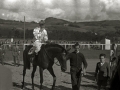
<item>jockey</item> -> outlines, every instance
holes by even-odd
[[[46,21],[42,20],[39,22],[39,27],[37,27],[33,30],[33,34],[35,38],[35,43],[34,41],[33,46],[28,53],[30,55],[34,53],[35,51],[36,55],[40,50],[43,42],[44,43],[49,40],[48,39],[47,31],[46,31],[44,26],[45,22]]]

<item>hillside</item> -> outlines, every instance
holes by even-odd
[[[49,17],[45,19],[46,24],[46,28],[50,34],[51,33],[55,32],[57,33],[62,31],[67,32],[69,31],[69,33],[76,31],[76,32],[85,33],[91,33],[91,35],[97,33],[97,35],[111,36],[112,34],[112,37],[114,33],[115,35],[117,31],[119,34],[120,30],[119,32],[120,25],[120,21],[116,20],[110,20],[112,21],[107,20],[103,21],[99,21],[83,22],[72,22],[64,20],[51,17]],[[16,30],[23,31],[24,27],[24,22],[21,21],[7,20],[0,19],[0,36],[3,36],[2,32],[3,33],[4,31],[4,35],[6,32],[8,36],[8,32],[12,32],[14,29],[14,31]],[[32,30],[39,25],[35,22],[25,22],[25,26],[26,30]],[[54,34],[49,35],[51,36]],[[75,34],[71,35],[73,36]],[[69,34],[68,37],[69,39]],[[118,34],[117,36],[119,36]],[[59,39],[61,39],[60,37]]]
[[[102,32],[106,33],[104,32],[109,32],[113,31],[113,32],[117,31],[115,29],[115,27],[119,27],[120,25],[120,21],[116,20],[109,21],[105,20],[107,21],[100,21],[84,22],[71,22],[64,20],[51,17],[45,19],[46,23],[46,28],[49,27],[54,27],[59,29],[60,30],[65,30],[63,29],[68,30],[70,30],[83,32],[92,31],[100,33]],[[23,30],[24,24],[24,22],[20,21],[5,20],[1,19],[0,20],[0,27],[3,28],[15,28]],[[34,22],[25,22],[25,25],[26,29],[32,29],[38,26],[38,24]]]

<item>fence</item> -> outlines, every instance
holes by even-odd
[[[105,50],[105,46],[110,46],[110,48],[112,44],[80,44],[80,49],[85,49],[92,50],[90,49],[101,50]],[[73,48],[74,43],[70,44],[66,44],[62,43],[64,44],[60,43],[59,45],[60,45],[67,49],[68,48]],[[11,49],[13,45],[16,45],[14,44],[3,44],[2,48],[3,47],[5,49]],[[29,44],[16,44],[21,48],[19,49],[24,50],[27,45],[31,45]],[[117,44],[118,48],[120,45],[120,44]],[[108,50],[110,50],[109,48]]]
[[[105,46],[110,46],[110,48],[112,44],[80,44],[80,49],[86,49],[91,50],[89,49],[101,50],[105,50]],[[67,49],[68,48],[73,48],[73,45],[75,44],[61,44],[60,42],[59,46],[60,45]],[[29,44],[24,44],[23,47],[24,50],[25,48],[26,45],[31,45]],[[118,47],[120,44],[117,44]],[[110,50],[109,48],[108,50]]]

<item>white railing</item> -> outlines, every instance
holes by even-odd
[[[90,51],[91,47],[92,46],[96,46],[101,48],[101,50],[104,50],[104,47],[108,45],[109,46],[111,47],[112,44],[79,44],[81,48],[83,48],[84,50],[85,47],[89,49]],[[64,46],[65,48],[69,47],[72,48],[74,44],[69,44],[61,43],[57,43],[60,45]],[[26,45],[31,45],[29,43],[27,44],[17,44],[18,45],[23,47],[23,51],[24,50]],[[11,46],[16,44],[14,44],[3,44],[4,48],[6,46]],[[120,45],[120,44],[116,44],[119,45]]]
[[[101,45],[101,49],[104,50],[104,46],[108,45],[109,46],[110,45],[110,48],[112,44],[79,44],[81,46],[87,46],[90,51],[90,47],[91,48],[90,46],[98,46],[100,47]],[[65,47],[66,49],[68,45],[70,47],[72,48],[74,44],[60,44],[62,43],[58,44],[61,45]],[[29,44],[24,44],[23,48],[24,50],[26,45],[31,45]],[[116,44],[119,45],[120,45],[120,44]]]

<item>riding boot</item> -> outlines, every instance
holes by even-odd
[[[28,53],[29,55],[34,54],[36,47],[34,45],[29,51]]]

